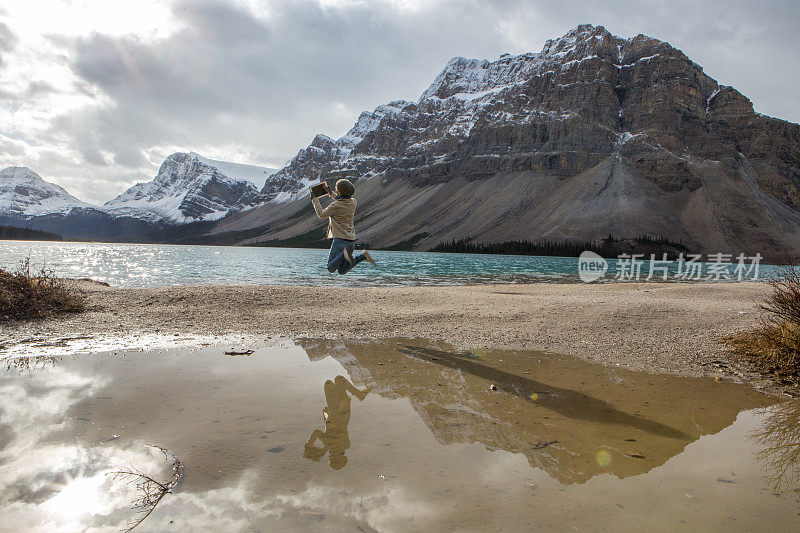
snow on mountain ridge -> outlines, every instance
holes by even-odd
[[[46,181],[27,167],[16,167],[12,166],[0,170],[0,214],[27,217],[31,217],[54,213],[65,213],[76,207],[95,207],[90,204],[77,199],[61,187],[57,185]]]
[[[355,124],[346,134],[334,142],[341,150],[343,158],[349,155],[353,148],[365,138],[368,134],[376,129],[379,125],[381,120],[388,115],[395,115],[401,112],[404,107],[411,104],[410,102],[400,100],[384,105],[380,105],[371,113],[367,111],[362,112]]]
[[[215,167],[223,174],[234,179],[244,179],[250,181],[258,186],[262,186],[267,177],[276,172],[279,168],[268,167],[217,160],[205,157],[195,152],[189,152],[190,155],[196,157],[205,164]]]
[[[307,187],[319,181],[317,176],[320,166],[332,160],[341,161],[350,158],[357,158],[352,153],[353,149],[380,126],[381,122],[387,117],[395,117],[402,113],[404,108],[413,103],[403,100],[398,100],[376,107],[373,112],[364,111],[359,116],[355,124],[345,135],[335,140],[323,134],[317,134],[308,147],[301,149],[288,165],[268,177],[261,194],[272,194],[271,202],[280,203],[292,200],[305,193]],[[292,191],[279,190],[286,184],[291,184]],[[270,192],[271,187],[276,190]]]
[[[553,63],[561,63],[562,67],[574,61],[589,58],[591,53],[596,55],[596,50],[605,46],[617,51],[616,58],[609,54],[609,59],[622,60],[621,48],[627,41],[610,33],[604,27],[585,24],[573,29],[562,37],[546,41],[542,50],[537,53],[526,53],[515,56],[504,54],[496,61],[458,57],[452,58],[441,72],[419,98],[418,105],[433,98],[444,99],[463,93],[480,93],[505,88],[525,81]]]
[[[582,24],[560,39],[547,41],[543,50],[538,53],[528,53],[515,56],[505,54],[495,61],[457,57],[452,58],[416,102],[417,107],[432,115],[451,117],[452,122],[446,131],[450,135],[467,136],[476,122],[478,115],[508,88],[521,84],[567,58],[595,48],[600,45],[585,46],[581,44],[592,40],[596,36],[601,40],[613,42],[615,58],[623,40],[613,36],[602,27]],[[299,151],[289,164],[268,178],[262,191],[274,202],[289,201],[304,193],[305,188],[319,179],[319,171],[327,164],[353,162],[360,157],[370,158],[369,154],[352,154],[353,150],[378,128],[383,121],[396,119],[411,102],[401,100],[377,107],[373,112],[363,111],[354,125],[344,136],[335,141],[321,134],[317,135],[309,146]]]
[[[46,181],[26,167],[10,167],[0,170],[0,215],[27,220],[31,218],[56,214],[67,215],[75,208],[88,209],[113,217],[131,217],[155,224],[167,222],[178,224],[219,219],[232,212],[255,207],[264,201],[251,180],[261,180],[273,169],[209,159],[193,152],[187,154],[179,152],[166,157],[153,181],[137,183],[115,198],[99,206],[79,200],[57,185]]]

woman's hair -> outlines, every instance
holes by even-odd
[[[336,182],[336,189],[338,189],[339,194],[344,198],[351,198],[355,191],[355,186],[347,179],[341,179]]]

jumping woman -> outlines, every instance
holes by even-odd
[[[355,243],[354,215],[357,203],[353,196],[355,189],[353,184],[348,179],[341,179],[336,182],[335,191],[328,193],[333,201],[323,209],[317,196],[311,195],[312,204],[317,216],[321,219],[329,218],[327,237],[332,240],[327,266],[328,271],[332,273],[336,271],[340,274],[345,274],[357,264],[365,260],[374,266],[377,265],[367,250],[354,257]]]

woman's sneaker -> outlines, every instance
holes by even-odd
[[[364,259],[372,265],[377,267],[376,263],[368,251],[365,250],[362,252],[364,256]]]
[[[354,261],[348,249],[344,247],[343,251],[343,255],[345,259],[351,266],[354,265]]]

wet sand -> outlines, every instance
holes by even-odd
[[[759,319],[758,305],[770,291],[767,283],[647,283],[585,284],[567,283],[426,287],[342,288],[283,286],[198,286],[140,289],[120,289],[81,281],[90,306],[86,313],[30,322],[1,324],[0,341],[5,347],[30,338],[54,340],[75,335],[103,338],[110,335],[183,334],[218,335],[243,334],[261,337],[364,339],[399,337],[440,340],[465,348],[482,347],[536,350],[576,355],[591,361],[649,371],[688,375],[713,375],[720,372],[714,361],[732,361],[719,339],[754,326]]]

